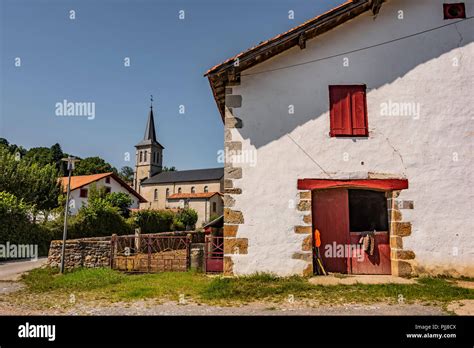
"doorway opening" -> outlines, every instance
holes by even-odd
[[[320,233],[321,244],[319,252],[326,271],[331,272],[355,274],[391,274],[389,235],[388,212],[386,192],[377,190],[350,188],[332,188],[328,189],[317,189],[312,191],[312,210],[313,230],[318,229]]]

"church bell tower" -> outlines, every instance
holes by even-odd
[[[136,157],[133,186],[136,191],[140,194],[140,185],[142,181],[151,177],[156,174],[161,172],[162,168],[162,155],[164,147],[156,140],[155,126],[154,123],[153,107],[151,103],[144,137],[142,141],[135,145],[136,151]],[[150,102],[154,102],[152,98]]]

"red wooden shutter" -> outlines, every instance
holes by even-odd
[[[345,136],[368,136],[368,129],[365,85],[339,85],[337,86],[329,86],[330,104],[330,137]]]
[[[344,86],[329,86],[330,104],[330,135],[331,137],[348,135],[352,135],[351,124],[351,108],[350,91]]]
[[[368,134],[367,120],[366,103],[366,99],[365,86],[351,86],[351,90],[352,122],[352,135],[357,136],[367,136]]]

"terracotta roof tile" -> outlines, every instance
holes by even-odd
[[[108,172],[106,173],[95,174],[89,175],[71,176],[71,191],[75,190],[92,183],[107,177],[111,177],[120,184],[132,194],[138,198],[141,203],[147,202],[146,200],[116,174],[112,172]],[[61,184],[63,192],[67,192],[68,177],[62,177],[57,179]]]
[[[110,172],[109,172],[107,173],[95,174],[91,175],[71,176],[71,191],[99,180],[103,178],[107,177],[114,173]],[[63,191],[66,192],[67,188],[68,181],[68,177],[62,177],[59,179],[63,188]]]

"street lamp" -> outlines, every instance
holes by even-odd
[[[67,158],[64,158],[61,160],[67,162],[68,176],[67,194],[64,219],[63,241],[62,245],[61,256],[60,273],[64,273],[65,251],[65,247],[67,236],[67,221],[69,209],[70,186],[71,180],[71,174],[75,167],[75,163],[79,161],[79,160],[72,156],[68,156]]]

